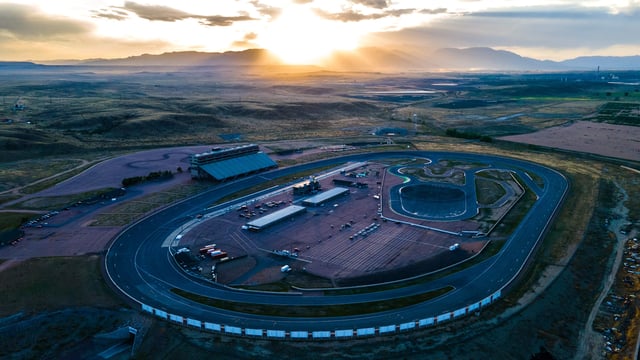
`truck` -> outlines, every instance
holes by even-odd
[[[212,257],[221,253],[222,253],[222,251],[218,249],[209,249],[211,250],[207,251],[207,254]]]
[[[282,266],[280,270],[282,273],[286,273],[291,271],[291,267],[289,265],[286,265]]]
[[[204,255],[205,254],[206,254],[211,250],[215,249],[216,244],[208,244],[210,245],[206,245],[198,250],[200,251],[199,252]]]
[[[219,250],[212,251],[214,252],[209,253],[210,257],[214,259],[222,258],[227,256],[227,253],[223,251]]]

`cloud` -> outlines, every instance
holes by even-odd
[[[434,15],[443,14],[448,12],[447,8],[438,8],[434,9],[423,9],[419,11],[419,13],[424,14],[430,15]]]
[[[180,10],[165,6],[155,5],[144,5],[129,1],[126,1],[123,7],[113,7],[113,12],[108,12],[102,11],[98,16],[119,20],[125,19],[123,12],[117,9],[123,9],[133,13],[139,17],[148,20],[153,21],[174,22],[189,19],[198,19],[202,25],[209,26],[231,26],[234,22],[243,21],[256,20],[247,15],[233,16],[191,14]]]
[[[613,44],[637,44],[637,35],[640,31],[640,23],[634,15],[627,13],[612,14],[607,8],[591,8],[556,6],[554,7],[539,7],[527,8],[520,11],[488,12],[481,12],[469,14],[461,17],[443,29],[452,30],[452,26],[464,26],[470,29],[477,29],[478,34],[489,40],[497,46],[532,46],[553,48],[574,47],[580,47],[591,48],[609,46]],[[473,30],[461,35],[470,40],[474,39]]]
[[[351,0],[351,3],[365,6],[378,9],[382,9],[386,8],[390,5],[388,0]]]
[[[40,62],[44,61],[97,58],[114,58],[127,57],[133,54],[150,53],[160,53],[174,50],[171,44],[161,40],[152,41],[148,40],[140,41],[134,41],[100,37],[96,37],[90,34],[66,34],[61,37],[52,38],[20,39],[10,36],[4,36],[0,30],[0,60],[7,61],[23,61],[28,60]]]
[[[10,61],[32,60],[37,61],[57,59],[82,59],[90,57],[103,57],[107,54],[111,57],[124,57],[143,52],[161,52],[171,49],[170,44],[162,40],[152,41],[135,41],[98,37],[93,34],[94,27],[89,23],[56,15],[51,15],[44,13],[34,6],[15,4],[0,4],[0,59]]]
[[[0,32],[19,39],[44,39],[77,34],[84,34],[88,33],[92,30],[92,26],[87,23],[62,17],[44,14],[34,7],[26,5],[14,4],[0,4]]]
[[[368,38],[368,44],[390,47],[409,48],[417,52],[427,52],[443,47],[489,47],[505,49],[532,49],[526,56],[541,57],[553,56],[553,51],[567,53],[573,49],[574,53],[590,54],[600,51],[604,52],[612,46],[638,46],[637,36],[640,32],[640,23],[631,11],[613,13],[607,8],[589,8],[578,6],[550,6],[546,7],[530,7],[505,11],[485,11],[438,18],[420,27],[409,28],[393,32],[381,32],[373,34]],[[533,49],[548,49],[549,53],[537,55]]]
[[[292,1],[296,4],[306,4],[311,3],[315,0],[294,0]]]
[[[165,6],[155,5],[144,5],[129,1],[126,1],[122,9],[124,9],[134,13],[141,18],[153,21],[159,21],[172,22],[182,20],[193,17],[194,16],[180,10]]]
[[[268,5],[260,3],[260,1],[256,0],[249,1],[256,9],[260,14],[261,15],[269,17],[273,19],[278,17],[282,12],[282,9]]]
[[[255,20],[249,16],[235,16],[231,17],[219,16],[210,16],[196,17],[203,20],[200,21],[201,24],[209,26],[228,26],[233,25],[234,22],[240,21],[244,21]]]
[[[235,41],[231,45],[235,48],[240,48],[244,49],[252,47],[254,47],[257,45],[252,41],[258,38],[257,34],[253,32],[252,32],[245,34],[243,40]]]
[[[105,19],[121,21],[126,19],[129,18],[129,14],[127,12],[115,9],[99,9],[101,10],[96,10],[92,11],[94,19],[95,18],[105,18]]]
[[[355,22],[367,20],[374,20],[383,18],[388,17],[397,17],[415,12],[415,9],[401,9],[389,10],[382,12],[369,14],[365,14],[353,10],[349,10],[338,13],[330,13],[320,9],[315,8],[314,11],[317,15],[321,17],[329,20],[347,22]]]

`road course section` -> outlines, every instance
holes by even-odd
[[[104,265],[108,280],[125,296],[141,310],[178,324],[226,334],[281,339],[328,339],[360,337],[389,334],[434,325],[473,313],[496,300],[524,267],[560,207],[568,188],[568,183],[565,177],[555,170],[529,162],[510,158],[476,154],[408,151],[361,154],[334,158],[288,168],[279,169],[228,183],[213,186],[210,190],[157,212],[127,227],[112,242],[107,252]],[[174,262],[168,248],[161,246],[165,240],[209,206],[225,196],[276,178],[323,166],[400,157],[424,157],[435,161],[442,159],[491,164],[497,168],[513,169],[536,195],[538,199],[498,254],[473,266],[430,282],[385,291],[362,294],[331,296],[304,296],[286,293],[269,293],[239,290],[198,280],[187,275]],[[419,304],[390,311],[350,316],[314,318],[293,318],[240,313],[204,305],[179,296],[171,291],[175,288],[207,297],[235,302],[291,306],[352,304],[411,296],[448,287],[454,287],[453,291]],[[534,182],[532,176],[542,179],[543,187]]]

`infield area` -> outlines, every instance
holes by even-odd
[[[204,277],[232,286],[252,287],[280,281],[286,277],[303,275],[313,279],[307,286],[336,287],[374,284],[405,279],[439,270],[465,261],[479,254],[491,238],[491,231],[525,192],[509,169],[496,169],[486,164],[412,157],[388,159],[351,164],[300,182],[275,193],[235,204],[216,216],[203,215],[199,222],[180,235],[179,241],[172,244],[176,249],[185,247],[198,257],[188,265]],[[248,230],[246,224],[292,205],[304,205],[307,210],[265,228],[254,231]],[[338,187],[349,189],[345,194],[319,204],[309,205],[307,199]],[[317,181],[319,188],[303,194],[294,191],[294,187],[301,188]],[[225,253],[215,258],[201,250],[207,246]],[[287,264],[292,271],[280,271]]]

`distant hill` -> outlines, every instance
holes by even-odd
[[[336,52],[326,60],[326,66],[337,69],[348,70],[361,70],[365,69],[380,70],[397,70],[429,69],[433,68],[433,64],[424,61],[415,56],[400,51],[383,49],[375,47],[360,48],[357,52],[347,51]]]
[[[31,62],[16,62],[0,61],[0,70],[4,69],[6,70],[27,69],[25,70],[34,69],[40,69],[45,67],[44,65],[38,64]]]
[[[640,56],[624,56],[620,57],[604,56],[585,56],[560,62],[565,66],[574,69],[596,69],[599,65],[602,69],[611,70],[640,70]]]
[[[336,52],[327,59],[322,67],[331,70],[366,71],[510,71],[514,72],[531,71],[556,71],[591,70],[600,66],[601,70],[640,70],[640,56],[615,57],[611,56],[595,56],[583,57],[562,61],[539,60],[521,56],[512,52],[485,47],[459,48],[442,48],[430,53],[415,55],[409,52],[376,47],[366,47],[354,52],[342,51]],[[283,66],[290,70],[297,68],[285,65],[265,49],[248,49],[250,50],[214,53],[190,51],[165,53],[156,55],[148,54],[117,59],[95,59],[79,61],[75,60],[52,62],[47,63],[54,65],[97,66],[187,67],[228,66],[270,66],[275,68]],[[44,66],[28,62],[0,62],[0,69],[9,67],[28,70]],[[320,67],[298,66],[298,70],[311,69],[320,70]]]
[[[82,65],[101,66],[161,66],[165,67],[176,66],[238,66],[261,65],[278,65],[280,62],[267,51],[262,49],[250,49],[236,52],[232,51],[221,53],[213,53],[189,51],[165,53],[157,55],[146,54],[118,59],[98,59],[88,60],[81,63]]]
[[[562,64],[551,61],[544,61],[526,57],[523,57],[512,52],[482,47],[466,48],[467,49],[447,48],[440,49],[434,52],[430,60],[437,65],[439,69],[472,70],[493,70],[510,71],[567,70]]]

